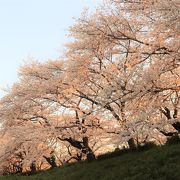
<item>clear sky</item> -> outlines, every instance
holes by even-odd
[[[84,7],[88,7],[92,11],[102,0],[0,0],[0,88],[5,88],[12,85],[17,79],[17,73],[19,66],[29,59],[33,58],[42,61],[49,59],[54,59],[58,58],[60,54],[63,50],[63,44],[69,41],[67,37],[68,31],[69,26],[73,25],[73,17],[78,17],[81,13]],[[3,91],[0,89],[0,98],[3,94]]]

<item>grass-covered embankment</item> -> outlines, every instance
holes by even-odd
[[[122,180],[152,180],[156,179],[163,180],[180,180],[180,144],[176,144],[174,145],[167,145],[160,147],[155,147],[150,149],[144,150],[135,151],[119,152],[94,161],[89,163],[88,162],[84,162],[63,166],[65,167],[56,168],[52,170],[43,171],[31,176],[11,175],[13,176],[0,177],[2,180],[6,179],[19,180],[23,179],[24,180],[28,179],[55,180],[55,179],[60,180]]]

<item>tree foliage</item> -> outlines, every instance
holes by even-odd
[[[2,130],[9,138],[2,156],[3,162],[10,161],[15,164],[20,164],[15,172],[23,171],[25,167],[33,171],[37,169],[38,165],[45,162],[51,167],[55,167],[66,162],[95,159],[97,151],[101,152],[109,145],[121,145],[126,142],[130,148],[135,148],[139,145],[148,141],[155,141],[160,144],[164,143],[169,136],[177,135],[180,131],[180,72],[179,49],[179,2],[175,0],[170,1],[164,0],[106,0],[92,15],[87,11],[83,12],[81,16],[70,29],[70,34],[73,38],[72,42],[68,44],[62,59],[49,61],[42,63],[35,61],[20,68],[18,81],[1,101],[0,115],[2,123]]]

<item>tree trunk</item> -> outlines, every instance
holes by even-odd
[[[91,161],[95,159],[95,155],[92,150],[89,146],[88,144],[89,142],[88,137],[83,137],[83,143],[84,147],[83,147],[82,151],[86,156],[88,161]]]
[[[178,111],[175,107],[174,112],[172,116],[174,117],[171,117],[171,112],[166,106],[164,109],[160,109],[160,110],[166,117],[170,122],[171,120],[177,118],[177,115]],[[178,131],[179,134],[180,132],[180,122],[176,122],[171,125]],[[177,133],[173,133],[173,135],[175,134]]]
[[[92,151],[88,151],[87,155],[87,159],[88,161],[92,161],[95,160],[95,156],[93,152]]]
[[[176,122],[171,125],[178,131],[179,134],[180,132],[180,122]]]
[[[130,138],[128,141],[129,148],[133,150],[137,149],[137,145],[134,140],[133,138]]]
[[[51,167],[50,166],[51,169],[57,167],[56,161],[55,160],[55,156],[53,155],[50,157],[43,156]]]
[[[36,171],[36,162],[34,161],[33,160],[30,166],[30,174],[34,174]]]

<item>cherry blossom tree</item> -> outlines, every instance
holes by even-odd
[[[67,44],[65,53],[62,60],[53,60],[42,63],[35,61],[20,68],[19,75],[19,80],[1,101],[0,106],[0,116],[2,123],[2,129],[10,135],[13,140],[8,143],[11,148],[9,152],[13,151],[16,158],[21,151],[21,158],[15,164],[27,161],[30,169],[35,170],[40,162],[44,160],[52,167],[75,160],[78,161],[86,159],[91,160],[95,159],[97,149],[110,143],[115,142],[119,144],[128,143],[130,148],[135,148],[139,145],[153,140],[157,143],[162,144],[166,141],[167,137],[179,134],[180,128],[180,77],[179,42],[178,38],[179,32],[179,5],[178,0],[146,0],[142,1],[138,0],[106,0],[102,4],[95,12],[91,14],[85,10],[70,29],[70,35],[73,39],[72,43]],[[24,155],[22,149],[25,147],[36,147],[42,146],[39,151],[35,152],[32,148],[29,154]],[[40,151],[42,156],[39,155]]]

